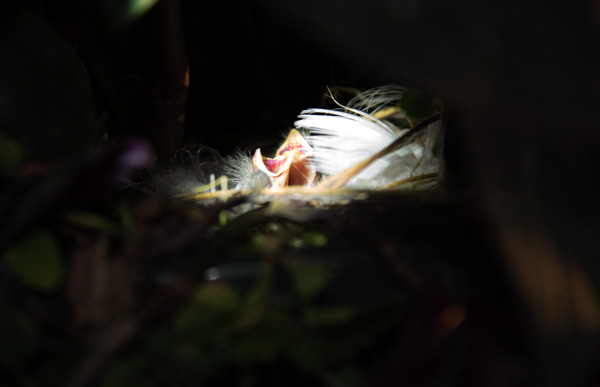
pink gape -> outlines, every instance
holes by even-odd
[[[271,158],[263,157],[259,147],[256,151],[252,159],[253,171],[262,171],[268,176],[272,188],[281,188],[290,185],[303,186],[312,184],[316,176],[316,170],[311,161],[313,150],[300,133],[293,128],[285,141],[277,151],[275,158]]]

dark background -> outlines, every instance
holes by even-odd
[[[442,0],[314,1],[310,0],[205,2],[162,0],[138,18],[128,18],[122,4],[115,1],[47,1],[3,4],[0,31],[0,126],[23,150],[16,173],[22,176],[37,175],[90,154],[102,141],[105,131],[110,139],[131,132],[146,138],[156,151],[158,162],[167,165],[174,152],[188,141],[206,144],[225,154],[239,147],[251,149],[279,138],[301,109],[321,105],[326,84],[362,88],[393,83],[419,88],[444,101],[447,112],[446,152],[449,195],[474,201],[489,222],[494,242],[529,325],[531,345],[535,349],[539,384],[553,386],[591,383],[598,354],[600,264],[599,190],[598,177],[600,141],[597,113],[600,100],[600,3],[596,0],[571,2]],[[183,82],[189,62],[189,88]]]

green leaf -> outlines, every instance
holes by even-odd
[[[426,94],[419,90],[413,89],[407,89],[404,93],[400,102],[400,107],[409,117],[417,119],[426,118],[436,113],[436,109],[432,101]]]
[[[118,210],[120,221],[120,225],[122,229],[126,234],[130,234],[134,231],[135,223],[133,211],[130,205],[125,201],[120,201],[118,205]]]
[[[38,338],[38,332],[32,320],[27,316],[16,310],[2,309],[0,312],[1,317],[0,320],[0,366],[6,370],[18,371],[23,368],[32,355]]]
[[[0,174],[13,174],[23,159],[23,152],[17,141],[10,137],[0,132]]]
[[[241,299],[238,293],[228,283],[220,282],[214,282],[212,283],[206,283],[199,288],[194,295],[193,301],[198,304],[203,305],[217,312],[234,312],[240,309],[241,305]]]
[[[301,238],[300,243],[300,247],[322,247],[326,245],[328,240],[326,234],[313,230],[309,230],[304,232]]]
[[[326,368],[325,360],[325,356],[323,352],[323,344],[321,339],[313,335],[311,335],[298,341],[288,348],[288,354],[293,363],[298,367],[310,373],[317,373],[325,366]]]
[[[325,268],[312,262],[308,262],[297,260],[287,260],[283,262],[292,280],[292,284],[295,291],[301,298],[310,299],[322,292],[329,284],[331,273]]]
[[[334,307],[330,308],[320,308],[322,309],[310,308],[307,312],[307,322],[312,325],[324,325],[328,326],[335,325],[342,325],[348,323],[352,319],[356,312],[354,308],[348,307]]]
[[[261,251],[263,250],[265,246],[267,241],[267,237],[263,234],[258,234],[254,235],[250,241],[250,248],[257,251]]]
[[[97,117],[95,101],[88,77],[81,64],[81,60],[69,42],[46,20],[28,7],[22,7],[22,11],[16,12],[13,18],[3,26],[3,32],[0,36],[0,82],[0,129],[18,142],[27,160],[45,163],[60,162],[89,153],[93,148],[98,137],[98,126],[95,122]]]
[[[60,247],[54,236],[49,231],[42,229],[38,229],[28,234],[5,252],[5,260],[8,267],[15,276],[25,284],[38,290],[45,291],[53,291],[62,283],[65,271],[61,257]]]
[[[225,210],[219,211],[218,222],[221,227],[224,227],[227,223],[227,218],[228,220],[227,213]]]

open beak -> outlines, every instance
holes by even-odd
[[[269,178],[272,188],[280,188],[289,185],[303,186],[312,184],[316,176],[316,171],[310,160],[313,150],[303,137],[297,130],[293,129],[288,136],[285,141],[277,151],[275,158],[268,158],[262,156],[260,149],[257,149],[252,159],[253,171],[263,171]]]

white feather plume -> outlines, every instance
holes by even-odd
[[[397,105],[404,89],[399,87],[390,86],[383,88],[373,89],[353,99],[349,105],[342,110],[312,109],[304,110],[299,116],[299,120],[295,122],[295,127],[306,129],[310,134],[307,140],[314,149],[313,162],[318,172],[325,177],[336,174],[374,155],[389,145],[409,130],[400,128],[387,121],[377,119],[372,115],[394,103]],[[434,143],[440,128],[439,122],[430,125],[424,133],[405,146],[377,160],[346,182],[347,187],[367,189],[376,189],[409,178],[439,172],[439,160],[432,152]],[[394,118],[405,118],[404,112],[397,111]]]

